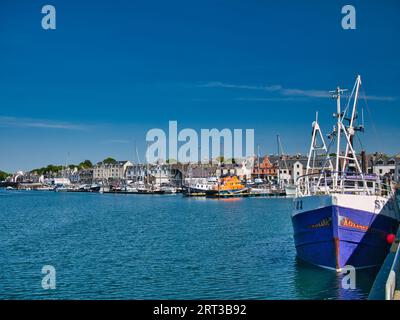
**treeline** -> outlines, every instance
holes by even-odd
[[[59,172],[65,169],[65,166],[59,165],[53,165],[51,164],[45,167],[39,168],[38,168],[31,170],[31,172],[35,172],[36,174],[40,175],[44,174],[48,172],[52,172],[54,173]],[[85,160],[77,165],[73,164],[66,166],[70,169],[78,168],[79,170],[82,169],[88,169],[93,167],[93,163],[89,160]]]
[[[39,168],[37,168],[30,171],[34,172],[39,175],[42,175],[49,172],[56,173],[61,171],[65,169],[65,166],[59,165],[53,165],[51,164],[45,167]],[[86,161],[83,161],[77,165],[73,164],[68,165],[67,167],[72,170],[75,168],[78,168],[78,170],[85,169],[89,169],[93,167],[93,163],[89,160],[84,160]],[[114,159],[110,157],[108,157],[99,163],[103,163],[114,164],[118,162]]]
[[[10,174],[3,171],[0,171],[0,181],[2,181],[6,180],[6,178],[10,176]]]

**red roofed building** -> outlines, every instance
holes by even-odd
[[[269,180],[276,179],[277,177],[278,172],[278,168],[276,164],[272,164],[270,161],[268,156],[263,156],[265,157],[259,159],[260,161],[259,166],[258,163],[257,158],[256,156],[252,175],[252,179],[258,178],[258,177],[265,180]]]

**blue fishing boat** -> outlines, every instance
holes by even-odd
[[[367,172],[357,156],[354,146],[353,140],[356,134],[364,131],[364,124],[357,125],[357,104],[362,77],[358,76],[352,91],[347,101],[346,109],[341,110],[341,95],[345,90],[338,88],[332,93],[337,103],[337,111],[334,115],[337,119],[333,132],[328,136],[330,141],[327,145],[318,123],[318,115],[313,123],[312,140],[305,174],[296,180],[296,195],[293,202],[292,221],[294,233],[294,238],[297,254],[300,259],[318,266],[340,271],[346,266],[351,266],[355,268],[365,268],[380,265],[386,256],[399,224],[399,207],[396,201],[394,187],[391,181]],[[316,165],[316,160],[319,156],[324,158],[323,165]],[[331,150],[336,144],[336,151]]]

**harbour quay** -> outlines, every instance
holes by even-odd
[[[274,154],[269,155],[249,157],[242,159],[215,159],[207,163],[176,163],[176,161],[160,160],[156,163],[136,163],[127,160],[119,161],[109,158],[103,160],[92,165],[91,161],[87,160],[83,162],[87,166],[69,164],[58,166],[50,165],[43,168],[15,172],[0,182],[1,187],[18,190],[59,191],[78,192],[130,193],[165,194],[185,192],[190,196],[205,196],[207,188],[212,188],[214,184],[218,185],[224,177],[237,177],[243,186],[253,191],[235,195],[249,197],[294,195],[294,186],[298,178],[306,173],[307,156],[299,154],[294,155]],[[400,182],[400,155],[387,155],[383,153],[376,152],[366,155],[361,153],[359,157],[365,172],[387,177],[387,179],[398,183]],[[319,156],[316,162],[321,167],[325,156]],[[233,194],[229,194],[224,196],[232,198]]]

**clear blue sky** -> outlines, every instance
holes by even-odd
[[[321,97],[320,92],[333,89],[338,85],[351,88],[357,74],[361,74],[370,112],[365,114],[367,130],[363,140],[367,151],[400,152],[400,108],[400,41],[400,3],[396,1],[271,1],[264,0],[138,1],[119,0],[73,1],[1,0],[0,5],[0,171],[26,170],[49,164],[63,164],[69,154],[68,162],[76,163],[88,158],[96,162],[108,156],[123,160],[134,160],[134,146],[136,142],[143,160],[146,130],[157,127],[166,128],[169,120],[177,120],[179,128],[254,128],[256,141],[263,153],[276,153],[276,134],[280,134],[286,153],[307,152],[310,138],[310,125],[316,110],[320,112],[321,124],[326,132],[331,129],[331,114],[335,109],[334,101]],[[57,30],[44,31],[41,27],[41,7],[46,4],[55,5],[57,12]],[[341,29],[341,7],[352,3],[357,9],[357,30]]]

